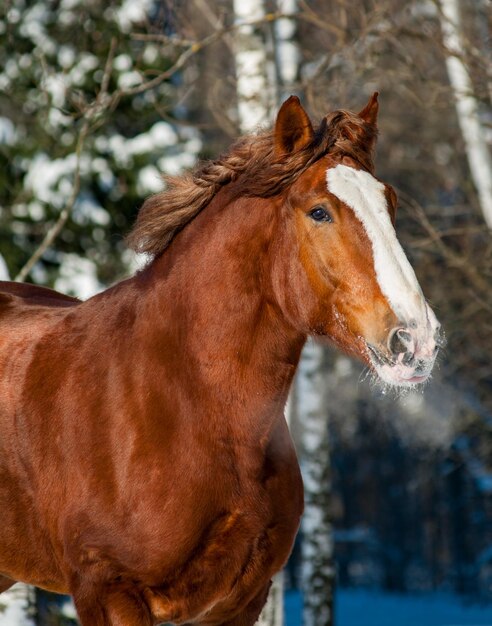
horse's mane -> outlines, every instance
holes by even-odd
[[[328,154],[336,158],[348,156],[354,159],[368,171],[373,172],[372,149],[377,132],[376,127],[367,123],[356,114],[345,110],[338,110],[325,117],[315,130],[313,140],[305,147],[293,153],[279,157],[274,154],[274,130],[265,131],[241,138],[226,153],[215,160],[202,163],[192,172],[179,176],[164,176],[165,190],[148,198],[140,210],[135,224],[127,238],[128,245],[137,252],[145,252],[154,257],[162,253],[176,234],[202,210],[226,184],[237,181],[239,185],[238,191],[244,196],[272,197],[290,185],[313,163]]]

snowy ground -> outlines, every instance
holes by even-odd
[[[335,610],[336,614],[336,626],[492,626],[492,605],[464,604],[455,596],[443,594],[429,594],[416,596],[391,594],[358,590],[342,590],[337,593]],[[285,607],[286,626],[300,626],[301,599],[299,594],[287,593]]]

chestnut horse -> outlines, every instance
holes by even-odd
[[[439,345],[439,325],[396,238],[393,226],[396,203],[395,191],[373,176],[372,152],[376,137],[377,93],[359,114],[341,110],[325,117],[315,129],[295,96],[281,106],[274,130],[242,139],[226,154],[189,175],[168,180],[168,189],[146,200],[129,240],[133,248],[152,257],[144,271],[83,302],[37,286],[0,283],[0,574],[0,591],[20,580],[55,592],[72,594],[82,626],[147,626],[161,622],[245,626],[254,624],[266,599],[271,578],[288,559],[303,507],[303,489],[297,461],[283,413],[288,391],[307,335],[325,337],[366,363],[386,384],[410,386],[424,381],[430,374]]]

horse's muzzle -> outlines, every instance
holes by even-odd
[[[426,382],[432,371],[439,348],[445,346],[445,340],[439,326],[422,332],[415,323],[399,326],[391,330],[388,336],[386,347],[379,348],[371,344],[367,344],[372,366],[383,382],[395,386],[409,387]]]

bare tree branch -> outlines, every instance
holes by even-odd
[[[74,207],[80,189],[81,171],[81,159],[84,146],[86,140],[93,120],[109,103],[107,95],[110,77],[111,76],[114,56],[117,43],[115,38],[113,38],[110,45],[110,49],[107,57],[100,89],[94,102],[86,111],[83,117],[82,125],[77,140],[75,152],[76,158],[73,179],[73,184],[72,191],[67,203],[60,213],[57,220],[48,231],[38,247],[21,269],[15,278],[15,281],[22,282],[26,279],[33,267],[58,236],[65,225]]]
[[[41,243],[29,259],[20,270],[14,280],[22,283],[27,277],[34,266],[59,235],[67,221],[71,213],[80,189],[80,171],[82,150],[89,130],[90,122],[89,116],[84,121],[78,137],[75,154],[76,154],[76,162],[75,166],[72,192],[67,203],[60,213],[58,219],[48,231]]]
[[[399,195],[403,201],[411,207],[419,222],[427,232],[430,238],[450,267],[460,270],[469,281],[472,286],[476,289],[478,293],[490,298],[491,294],[490,285],[481,275],[465,256],[460,255],[450,248],[443,240],[443,233],[439,232],[431,223],[422,206],[416,200],[399,190]]]

